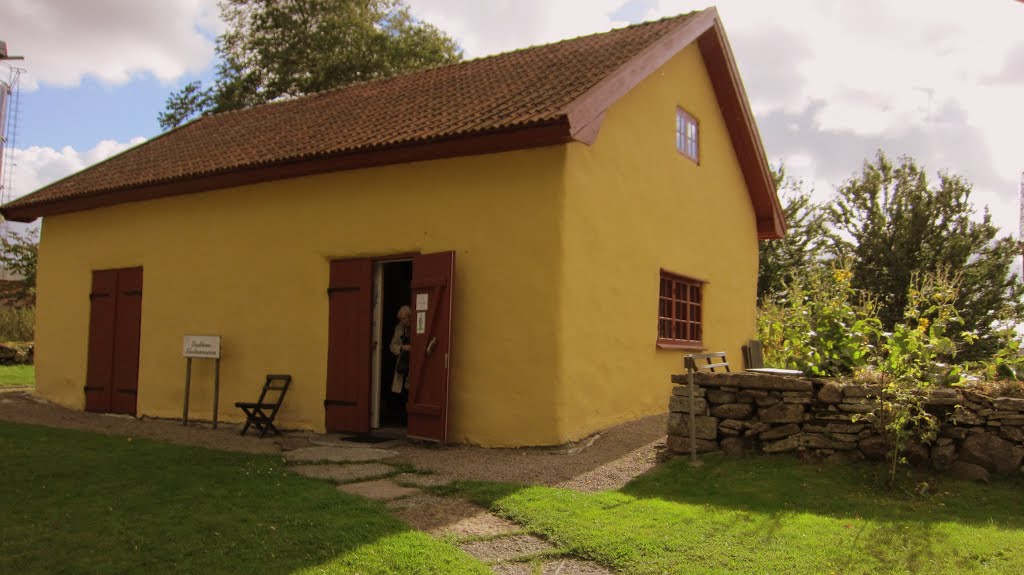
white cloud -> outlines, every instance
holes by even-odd
[[[212,39],[221,29],[215,0],[140,1],[136,0],[6,0],[0,3],[0,20],[3,24],[2,32],[10,53],[25,56],[26,60],[18,64],[30,71],[21,78],[25,88],[33,89],[40,83],[62,86],[76,86],[87,75],[111,84],[124,84],[137,74],[148,73],[168,83],[188,72],[198,72],[210,65],[214,57]]]
[[[435,25],[452,35],[462,47],[468,59],[603,31],[622,26],[628,23],[614,20],[609,16],[625,4],[626,0],[408,0],[413,15]]]
[[[15,148],[11,151],[11,163],[5,165],[6,172],[3,177],[5,184],[10,181],[10,186],[4,190],[4,200],[11,201],[120,152],[145,141],[143,137],[136,137],[127,142],[119,142],[111,140],[103,140],[87,151],[79,151],[69,146],[58,150],[48,147],[31,147],[23,149]]]

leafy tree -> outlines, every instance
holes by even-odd
[[[14,295],[21,298],[33,298],[35,293],[39,230],[32,228],[20,233],[11,229],[0,235],[0,262],[7,270],[23,277],[20,289]]]
[[[192,82],[168,97],[165,110],[158,117],[163,129],[172,128],[199,114],[239,109],[285,97],[292,97],[461,60],[461,52],[452,38],[432,25],[413,19],[404,0],[221,0],[219,7],[229,29],[217,38],[217,78],[212,86],[204,87],[201,82]]]
[[[986,207],[979,222],[975,220],[970,199],[971,185],[959,176],[940,171],[937,183],[930,184],[924,170],[910,157],[902,157],[895,164],[880,151],[873,162],[865,162],[861,175],[851,179],[839,188],[836,199],[826,212],[834,228],[832,248],[836,255],[853,255],[853,288],[869,291],[877,297],[879,317],[887,331],[903,320],[913,277],[935,273],[944,268],[962,271],[962,282],[955,306],[960,312],[964,329],[976,333],[980,340],[960,357],[970,359],[991,353],[998,342],[995,332],[997,319],[1024,320],[1024,290],[1009,269],[1018,252],[1016,242],[1009,236],[1000,237]]]
[[[785,165],[780,165],[772,170],[776,186],[782,193],[783,212],[787,223],[787,234],[783,239],[759,242],[758,302],[763,302],[771,295],[785,290],[785,286],[793,279],[794,272],[815,265],[820,259],[827,238],[824,209],[812,201],[810,192],[804,191],[802,182],[786,176]]]

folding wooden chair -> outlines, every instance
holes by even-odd
[[[245,413],[247,420],[240,433],[244,436],[251,425],[260,431],[260,438],[264,437],[268,430],[273,431],[276,436],[279,432],[273,422],[282,403],[292,379],[290,375],[268,374],[257,402],[236,402],[235,406],[241,409]],[[267,399],[268,392],[276,392],[276,399],[272,400]]]

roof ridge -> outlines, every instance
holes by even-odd
[[[440,70],[460,67],[518,54],[533,50],[552,47],[589,38],[638,28],[647,27],[673,20],[685,20],[701,11],[693,11],[665,17],[655,20],[633,23],[617,28],[585,34],[548,43],[532,45],[462,61],[411,70],[384,77],[358,81],[340,86],[306,94],[281,96],[277,99],[241,108],[201,115],[192,121],[208,118],[221,117],[264,107],[323,97],[359,87],[375,84],[384,84],[412,76],[434,72]],[[178,128],[189,124],[184,124]]]

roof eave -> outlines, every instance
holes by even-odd
[[[86,210],[129,202],[153,199],[324,173],[463,156],[479,155],[562,144],[572,141],[568,121],[563,117],[551,121],[532,125],[384,147],[368,150],[350,151],[314,158],[303,158],[277,163],[243,167],[140,185],[109,189],[102,192],[31,203],[18,200],[0,208],[0,212],[7,220],[27,223],[41,217]]]

